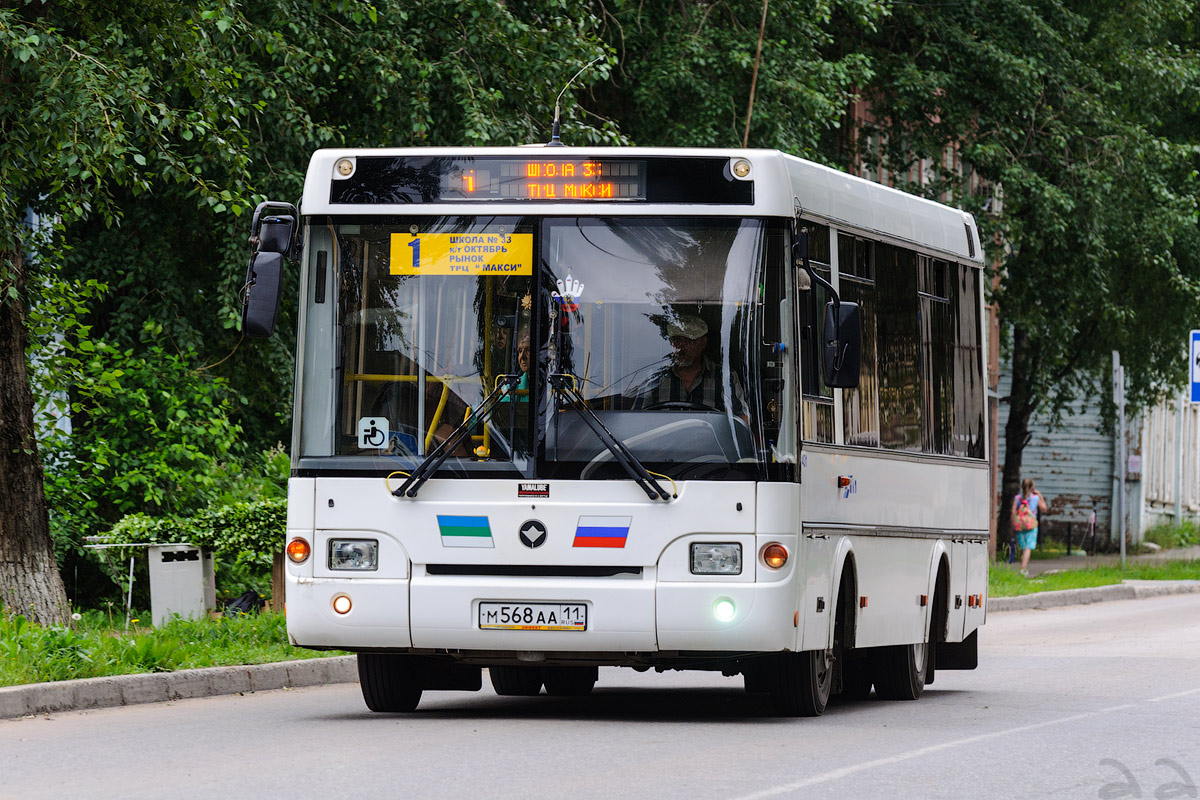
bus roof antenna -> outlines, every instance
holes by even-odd
[[[546,146],[565,146],[561,140],[560,109],[560,104],[561,98],[573,82],[586,70],[606,56],[602,55],[595,58],[582,67],[564,86],[556,98],[555,105],[554,116],[552,126],[552,137]]]

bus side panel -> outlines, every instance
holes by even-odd
[[[925,538],[908,538],[878,535],[852,536],[858,571],[858,617],[855,643],[858,648],[921,642],[925,640],[926,608],[921,606],[921,597],[929,592],[928,577],[929,565],[936,540]]]
[[[968,543],[960,538],[951,542],[950,581],[950,591],[948,599],[948,615],[947,642],[959,642],[963,640],[967,606]]]
[[[827,647],[835,613],[836,589],[833,583],[835,555],[841,541],[838,537],[805,529],[800,546],[801,639],[798,650],[819,650]]]
[[[966,612],[964,637],[985,623],[988,592],[988,557],[986,540],[971,541],[966,544],[967,552],[967,591],[969,595],[974,594],[979,598],[979,602],[973,606],[968,605]]]
[[[821,451],[807,444],[803,458],[802,513],[806,525],[817,526],[823,523],[940,531],[967,531],[987,536],[989,507],[987,463],[960,459],[920,458],[880,451],[867,454],[861,450]],[[839,487],[839,478],[845,478],[847,485]]]

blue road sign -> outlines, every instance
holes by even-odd
[[[1190,390],[1191,403],[1200,403],[1200,330],[1192,330],[1190,336],[1189,358]]]

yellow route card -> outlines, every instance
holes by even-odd
[[[394,275],[533,275],[533,233],[497,233],[481,232],[477,233],[463,233],[391,234],[390,273]]]

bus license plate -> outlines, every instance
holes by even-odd
[[[546,631],[587,631],[587,609],[584,603],[519,603],[481,602],[479,606],[479,629],[499,630]]]

